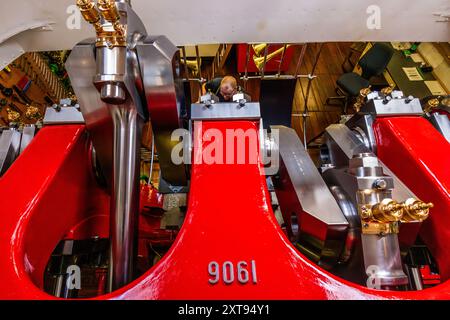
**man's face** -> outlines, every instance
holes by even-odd
[[[226,101],[231,100],[236,91],[229,82],[226,82],[221,85],[220,90],[221,95],[223,96]]]

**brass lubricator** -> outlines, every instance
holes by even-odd
[[[365,101],[365,99],[371,92],[370,85],[369,87],[361,89],[355,103],[354,103],[353,107],[356,112],[359,112],[361,108]]]
[[[403,209],[404,205],[389,198],[385,198],[380,202],[373,205],[362,205],[359,209],[362,222],[362,232],[365,234],[380,234],[399,233],[398,223],[401,219],[403,215]]]
[[[114,0],[98,0],[97,5],[97,9],[93,1],[87,0],[77,0],[77,4],[84,19],[88,22],[93,25],[96,31],[96,47],[106,47],[110,48],[122,46],[127,46],[126,37],[126,29],[120,22],[120,14]],[[101,23],[101,17],[108,23],[112,23],[112,29],[110,26]]]
[[[404,203],[404,212],[402,220],[402,222],[407,222],[422,221],[426,219],[428,217],[430,208],[433,208],[433,203],[425,203],[419,200],[412,198],[408,198]]]
[[[412,198],[407,199],[404,203],[399,203],[396,201],[389,198],[385,198],[380,202],[373,205],[364,205],[360,206],[359,211],[363,227],[362,232],[365,234],[378,234],[399,233],[399,222],[403,223],[418,222],[425,220],[429,214],[429,209],[433,207],[433,203],[425,203],[420,200]]]
[[[100,17],[99,13],[95,7],[95,5],[93,1],[87,0],[77,0],[77,2],[76,3],[84,19],[89,23],[93,25],[95,29],[97,34],[100,34],[103,30],[102,26],[100,22]]]

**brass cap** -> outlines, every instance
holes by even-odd
[[[365,97],[369,94],[371,93],[370,85],[369,87],[361,89],[359,92],[360,96]]]
[[[120,15],[117,8],[114,0],[98,0],[97,6],[101,14],[106,21],[113,23],[119,20],[120,19]]]
[[[400,221],[403,215],[404,204],[396,202],[396,201],[389,198],[385,198],[379,203],[374,205],[371,210],[373,219],[379,222],[387,223],[392,222]]]
[[[385,95],[387,95],[391,94],[394,88],[394,85],[390,85],[389,87],[384,87],[386,88],[381,89],[381,93]]]
[[[433,99],[428,100],[426,105],[424,109],[425,112],[431,112],[433,109],[437,108],[440,104],[439,100],[437,98],[433,98]]]
[[[407,222],[418,221],[422,221],[426,219],[428,217],[429,213],[429,209],[433,207],[433,203],[426,203],[420,200],[413,198],[408,198],[404,203],[404,209],[405,213],[402,219],[403,221]]]
[[[76,3],[84,19],[88,22],[93,24],[98,22],[100,20],[100,16],[98,11],[96,10],[94,2],[89,0],[77,0],[77,2]]]

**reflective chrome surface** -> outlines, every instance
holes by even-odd
[[[82,112],[78,109],[74,107],[70,106],[59,106],[55,105],[52,107],[46,107],[45,114],[43,120],[43,125],[62,124],[81,124],[85,123]]]
[[[391,198],[402,202],[415,196],[371,151],[364,142],[362,136],[365,132],[352,130],[347,126],[349,122],[345,124],[335,124],[327,127],[325,137],[326,143],[323,160],[329,163],[322,166],[323,177],[345,214],[351,225],[350,229],[356,231],[353,238],[350,232],[342,259],[345,264],[337,270],[337,274],[347,279],[358,282],[364,285],[370,285],[365,282],[375,276],[378,282],[370,284],[384,288],[395,289],[399,286],[407,284],[408,280],[402,269],[400,250],[406,250],[417,237],[421,222],[403,223],[400,234],[393,233],[387,234],[379,233],[374,235],[363,231],[371,226],[358,222],[355,213],[356,208],[367,205],[372,206],[387,198]],[[364,280],[355,276],[363,271],[366,276]],[[359,118],[359,120],[364,121],[371,118]],[[360,268],[364,260],[364,270]],[[353,206],[353,210],[348,208]]]
[[[21,139],[21,133],[17,129],[11,128],[11,129],[3,131],[0,136],[0,176],[4,174],[9,167],[19,154],[20,143]]]
[[[347,166],[350,159],[356,154],[361,153],[371,152],[356,135],[356,134],[345,125],[339,124],[333,124],[326,128],[326,141],[329,157],[332,164],[337,168]],[[399,179],[395,176],[391,170],[378,159],[384,173],[392,177],[395,188],[393,190],[393,197],[399,201],[404,201],[409,198],[416,198],[413,192]]]
[[[111,260],[109,278],[110,291],[116,289],[129,282],[133,279],[133,266],[135,262],[135,256],[137,248],[136,237],[139,208],[139,189],[135,186],[139,186],[139,158],[140,136],[142,129],[142,123],[133,105],[127,106],[111,106],[110,110],[113,118],[114,126],[114,144],[113,155],[114,163],[113,182],[110,223],[111,227]]]
[[[432,113],[429,117],[430,122],[431,122],[436,129],[444,136],[449,143],[450,143],[450,121],[447,115],[443,114],[436,113]]]
[[[171,141],[172,132],[176,129],[182,127],[181,112],[181,106],[184,102],[182,88],[179,77],[179,67],[178,50],[165,36],[149,36],[141,43],[137,45],[137,52],[139,57],[140,69],[145,90],[145,95],[148,105],[148,109],[152,125],[152,129],[155,135],[155,142],[159,158],[162,178],[168,183],[174,186],[187,186],[188,182],[187,173],[187,168],[185,164],[174,164],[171,159],[172,148],[180,141]]]
[[[33,139],[36,132],[36,126],[33,124],[26,124],[23,129],[22,134],[20,146],[19,154],[21,154]]]
[[[91,138],[93,142],[99,162],[105,175],[108,185],[111,186],[112,180],[111,175],[113,171],[113,122],[107,104],[103,102],[100,98],[99,92],[93,83],[96,73],[95,49],[94,45],[95,39],[88,39],[74,47],[66,62],[66,69],[70,77],[71,83],[78,100],[82,114]]]
[[[292,210],[292,205],[296,206],[296,212],[301,212],[299,216],[299,241],[304,250],[318,250],[316,260],[324,266],[332,265],[337,262],[341,253],[347,233],[348,223],[346,219],[314,164],[294,130],[283,126],[271,126],[272,133],[278,130],[279,138],[279,143],[278,147],[281,159],[279,175],[279,182],[276,178],[274,183],[281,210]],[[321,243],[320,249],[314,244]],[[313,221],[315,227],[311,228]]]
[[[110,292],[133,280],[133,266],[135,262],[137,219],[139,204],[139,145],[143,123],[147,116],[147,105],[138,57],[135,48],[139,41],[146,36],[146,31],[138,17],[125,1],[117,4],[121,14],[120,22],[126,26],[127,38],[127,46],[95,47],[93,38],[86,40],[75,47],[66,63],[66,68],[71,79],[74,90],[79,100],[80,106],[98,158],[107,181],[111,193],[110,222],[111,251],[109,281],[108,285]],[[143,61],[142,63],[158,63],[154,61]]]
[[[230,103],[215,103],[210,105],[206,105],[202,103],[195,103],[191,105],[191,120],[207,120],[209,119],[220,120],[230,119],[228,120],[237,119],[243,119],[256,120],[261,117],[260,112],[260,106],[258,102],[247,102],[242,106],[237,102]]]
[[[389,94],[384,94],[380,92],[375,91],[367,95],[367,101],[361,108],[360,112],[364,114],[367,113],[379,116],[408,115],[421,115],[423,112],[421,104],[419,98],[404,97],[402,91],[393,91]]]
[[[387,288],[392,289],[396,286],[406,285],[408,283],[408,279],[403,271],[397,234],[375,235],[362,234],[362,240],[365,268],[368,275],[374,277],[373,287],[379,289]]]

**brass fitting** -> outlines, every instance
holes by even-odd
[[[34,119],[38,119],[42,116],[41,115],[39,108],[33,105],[27,105],[27,108],[25,113],[25,117],[30,120]]]
[[[114,0],[98,0],[97,6],[100,13],[104,19],[112,24],[115,31],[117,32],[118,36],[124,36],[125,32],[125,30],[123,26],[119,21],[120,19],[120,15]]]
[[[20,113],[9,108],[7,108],[7,117],[9,122],[17,122],[20,118]]]
[[[420,222],[426,219],[429,214],[429,209],[435,206],[431,203],[426,203],[420,200],[413,198],[409,198],[403,203],[399,203],[389,198],[385,198],[381,202],[374,205],[364,205],[360,206],[359,211],[363,227],[362,232],[366,234],[376,234],[399,233],[398,223]]]
[[[115,0],[98,0],[97,6],[101,14],[105,20],[110,22],[113,23],[120,19],[120,15],[115,4]]]
[[[402,218],[402,222],[406,222],[421,221],[425,220],[428,217],[429,213],[429,209],[433,207],[433,203],[426,203],[420,200],[412,198],[408,198],[404,203],[404,214]]]
[[[362,232],[366,234],[379,234],[398,233],[398,222],[402,219],[404,205],[389,198],[384,198],[381,202],[374,205],[362,205],[359,212],[362,220]]]
[[[431,112],[433,109],[437,108],[440,104],[439,100],[437,98],[433,98],[433,99],[428,100],[426,105],[424,109],[424,112],[427,113]]]
[[[361,89],[355,103],[354,103],[353,107],[356,112],[359,112],[361,108],[364,103],[364,101],[368,94],[372,93],[371,92],[370,85],[369,87]]]
[[[374,205],[372,207],[370,210],[370,214],[368,218],[365,218],[381,223],[388,223],[393,222],[400,221],[403,215],[403,211],[404,205],[393,200],[389,198],[384,198],[381,202]]]
[[[111,48],[121,46],[126,46],[125,27],[120,22],[120,14],[114,0],[98,0],[97,8],[92,0],[77,0],[77,5],[84,19],[93,25],[96,31],[97,38],[96,43],[96,47],[106,47]],[[101,22],[101,16],[106,21],[111,23],[113,27],[114,31],[106,31]]]
[[[391,94],[393,90],[395,87],[395,85],[391,85],[387,87],[386,87],[382,89],[381,88],[381,93],[386,96]]]
[[[96,8],[94,2],[89,0],[77,0],[76,5],[77,5],[79,9],[81,14],[86,21],[94,26],[95,29],[97,34],[102,32],[102,27],[100,23],[100,17],[99,13]]]
[[[365,97],[363,98],[367,97],[367,95],[371,93],[371,89],[370,86],[362,89],[361,89],[359,93],[360,93],[360,96]]]

